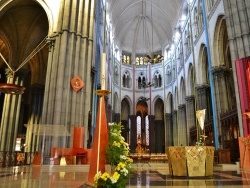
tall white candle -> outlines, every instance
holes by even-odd
[[[104,53],[102,54],[101,65],[101,89],[104,90],[106,89],[106,53]]]

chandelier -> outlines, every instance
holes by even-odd
[[[0,56],[1,58],[7,66],[11,72],[13,76],[13,83],[0,83],[0,92],[3,93],[8,94],[19,95],[24,93],[25,87],[20,85],[18,85],[14,83],[15,73],[19,70],[37,53],[46,45],[46,36],[42,41],[31,53],[24,61],[24,62],[20,64],[18,68],[15,70],[14,71],[0,52]]]
[[[144,96],[142,96],[138,99],[141,101],[143,101],[145,102],[149,100],[150,100],[150,98],[145,96],[146,92],[146,88],[150,88],[151,87],[155,84],[149,81],[148,83],[147,76],[148,72],[147,71],[148,67],[148,63],[155,64],[153,63],[159,62],[159,61],[162,57],[159,56],[155,57],[150,57],[153,56],[153,25],[152,8],[152,0],[151,1],[151,29],[152,35],[151,48],[150,53],[146,54],[143,58],[144,65],[146,66],[145,73],[145,79],[143,79],[140,86],[144,89]],[[144,5],[144,1],[142,0],[142,9],[143,23],[142,21],[143,27],[143,39],[144,45],[143,47],[144,49],[147,43],[148,37],[145,36],[146,28],[146,17],[147,19],[146,10],[146,1],[145,4],[145,8]]]
[[[153,41],[154,37],[153,39],[154,34],[153,36],[154,31],[153,16],[153,9],[152,0],[151,1],[151,17],[150,15],[151,19],[151,36],[152,34],[151,38],[152,42],[151,40],[151,56],[150,53],[145,56],[144,58],[144,62],[148,63],[148,62],[152,64],[158,63],[162,61],[164,59],[162,55],[160,54],[154,54],[153,51],[153,47],[154,39]],[[145,30],[145,26],[143,26],[144,28],[144,32]],[[145,37],[144,35],[144,39],[145,41]]]

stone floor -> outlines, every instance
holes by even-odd
[[[167,163],[151,163],[149,164],[132,164],[135,172],[131,177],[126,187],[134,188],[161,187],[174,187],[178,188],[185,187],[197,187],[195,188],[204,187],[231,187],[235,188],[250,187],[250,169],[240,169],[238,165],[218,165],[214,166],[214,175],[210,177],[185,178],[187,177],[172,177],[169,173]],[[50,166],[27,166],[15,168],[0,168],[0,188],[81,188],[88,187],[84,184],[87,182],[89,165],[74,165],[60,166],[52,165]]]

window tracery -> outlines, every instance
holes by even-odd
[[[145,82],[146,84],[146,78],[143,72],[142,71],[138,77],[138,89],[144,89],[143,85],[144,85]]]
[[[154,84],[155,88],[158,88],[162,86],[162,77],[159,71],[156,71],[154,75]]]
[[[122,79],[123,87],[128,88],[130,88],[130,76],[129,71],[125,71],[123,75],[123,81]]]

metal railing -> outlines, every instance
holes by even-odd
[[[13,151],[15,152],[5,151],[0,151],[0,168],[16,166],[21,165],[28,165],[32,164],[32,162],[34,158],[34,152],[21,152]]]

